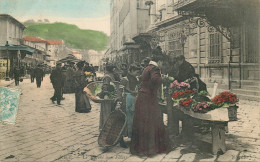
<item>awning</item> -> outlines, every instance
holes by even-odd
[[[76,62],[81,61],[75,57],[76,56],[70,55],[62,59],[57,61],[57,63],[61,63],[70,62],[68,61]]]
[[[16,51],[20,50],[21,51],[28,52],[29,54],[33,54],[35,50],[34,48],[28,46],[22,45],[10,45],[8,46],[0,46],[0,50],[2,50],[6,51],[7,50],[12,51]]]
[[[241,20],[249,18],[244,14],[248,11],[253,10],[259,10],[260,2],[259,0],[249,0],[251,1],[245,0],[180,0],[176,3],[172,3],[173,10],[177,10],[180,15],[187,16],[194,16],[194,17],[198,16],[202,16],[206,17],[211,24],[212,25],[220,25],[224,27],[228,27],[240,25],[243,21]]]

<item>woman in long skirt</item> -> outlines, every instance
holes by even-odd
[[[84,65],[84,61],[80,61],[82,62],[77,63],[77,67],[78,69],[75,73],[74,77],[75,81],[75,91],[76,107],[75,111],[81,113],[86,113],[90,112],[91,108],[91,106],[88,98],[85,92],[83,91],[87,84],[86,76],[82,70]]]
[[[149,65],[145,68],[142,74],[141,81],[141,88],[138,94],[136,102],[134,116],[132,132],[132,136],[130,150],[132,154],[143,156],[152,156],[156,154],[168,152],[170,149],[170,142],[168,133],[163,123],[163,120],[161,116],[161,111],[157,99],[157,91],[161,85],[162,81],[160,69],[157,67],[162,65],[163,56],[158,56],[152,61],[150,61]],[[158,64],[155,62],[154,61],[158,61]]]

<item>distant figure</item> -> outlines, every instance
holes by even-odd
[[[126,77],[128,72],[127,65],[128,64],[122,64],[121,67],[122,73],[122,77]]]
[[[90,112],[91,108],[90,102],[89,99],[84,91],[83,91],[87,84],[87,81],[86,76],[83,70],[84,65],[84,61],[79,61],[81,62],[78,62],[76,66],[77,66],[77,71],[76,71],[74,76],[75,86],[75,92],[76,106],[75,111],[81,113],[86,113]]]
[[[94,66],[91,64],[90,65],[91,73],[93,74],[92,76],[92,80],[93,82],[96,76],[96,74]]]
[[[76,63],[72,62],[69,62],[69,66],[66,71],[66,78],[65,80],[63,92],[66,94],[67,93],[73,93],[75,92],[74,87],[75,87],[74,84],[74,79],[73,77],[75,72],[74,68],[74,64]]]
[[[21,66],[20,71],[20,77],[24,77],[25,75],[24,71],[25,72],[24,66]]]
[[[92,72],[92,71],[91,67],[90,67],[88,62],[85,62],[85,66],[83,67],[83,71],[86,72]]]
[[[39,64],[35,70],[34,74],[35,73],[36,80],[37,88],[40,88],[41,87],[41,83],[43,79],[43,71],[40,64]]]
[[[55,96],[51,97],[52,102],[54,103],[55,100],[57,100],[57,104],[59,105],[62,103],[60,103],[62,96],[62,89],[64,81],[61,68],[61,64],[57,62],[56,67],[52,72],[50,76],[50,79],[54,89],[54,95]]]
[[[34,81],[35,75],[35,71],[34,67],[31,67],[29,72],[30,72],[31,83],[35,82]]]
[[[14,69],[14,74],[13,72],[15,81],[15,86],[18,86],[19,84],[20,73],[20,69],[16,66]]]

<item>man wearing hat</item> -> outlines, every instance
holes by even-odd
[[[51,97],[52,102],[54,103],[55,100],[57,100],[57,104],[60,105],[60,103],[62,96],[62,90],[64,83],[63,75],[62,74],[61,63],[57,63],[56,66],[56,67],[52,72],[50,76],[50,79],[54,89],[54,95],[55,96]]]
[[[36,68],[34,73],[36,78],[37,89],[38,88],[42,87],[41,86],[41,83],[43,79],[43,70],[40,64],[38,64],[37,68]]]

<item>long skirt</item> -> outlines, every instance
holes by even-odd
[[[74,89],[74,81],[72,80],[66,80],[64,83],[64,88],[63,93],[66,94],[70,93],[74,93],[75,89],[74,91],[75,87]]]
[[[132,136],[132,128],[134,115],[135,103],[135,99],[137,98],[130,93],[126,93],[126,109],[127,125],[127,134],[130,139]]]
[[[85,92],[84,93],[82,89],[81,91],[77,91],[75,94],[76,103],[76,107],[75,111],[81,113],[86,113],[90,111],[91,109],[91,105],[88,97],[87,96]]]
[[[130,149],[130,153],[138,155],[152,156],[156,154],[168,152],[171,148],[169,136],[167,131],[163,123],[161,115],[161,111],[157,100],[157,96],[150,93],[139,92],[136,102],[134,114],[134,117],[132,131],[132,135]]]

